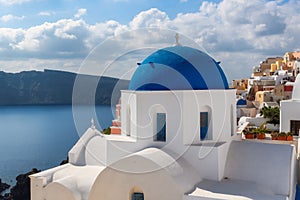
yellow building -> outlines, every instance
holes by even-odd
[[[284,56],[284,68],[285,70],[289,70],[291,73],[294,69],[295,71],[295,67],[294,65],[296,60],[300,60],[300,52],[286,52]]]
[[[231,88],[234,88],[238,90],[246,90],[246,89],[248,86],[248,79],[239,79],[237,80],[233,80],[232,83]]]
[[[267,76],[272,75],[276,70],[281,69],[281,68],[283,65],[283,60],[285,60],[281,57],[278,57],[274,58],[268,58],[264,61],[261,62],[259,67],[255,67],[254,71],[253,72],[253,76],[262,76],[266,75]]]
[[[257,93],[256,91],[255,100],[255,101],[259,102],[259,106],[260,105],[264,102],[271,102],[273,101],[273,97],[271,92],[269,91],[258,91]]]

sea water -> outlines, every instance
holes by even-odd
[[[68,152],[87,128],[91,127],[91,118],[95,118],[96,128],[101,129],[106,128],[110,125],[113,118],[114,109],[109,106],[79,106],[74,109],[69,105],[63,105],[61,106],[0,106],[0,177],[2,181],[11,184],[15,184],[15,177],[19,174],[28,172],[33,168],[44,170],[59,165],[61,161],[67,158]]]

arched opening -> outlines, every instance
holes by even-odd
[[[144,195],[143,191],[138,187],[136,186],[132,188],[130,192],[129,199],[130,200],[144,200]]]
[[[207,137],[208,129],[208,112],[200,112],[200,139],[203,140]]]

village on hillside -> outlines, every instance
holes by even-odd
[[[293,135],[298,136],[298,131],[300,128],[300,121],[296,120],[279,120],[288,113],[295,118],[295,115],[299,115],[292,105],[290,109],[286,109],[286,105],[294,104],[297,97],[293,96],[293,92],[295,85],[296,78],[300,71],[300,52],[286,52],[283,57],[272,57],[268,58],[264,61],[261,61],[259,65],[254,67],[250,78],[241,79],[232,81],[231,88],[236,88],[236,96],[238,128],[245,138],[252,138],[264,139],[268,138],[274,140],[293,140]]]

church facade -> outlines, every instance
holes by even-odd
[[[293,199],[295,192],[295,167],[296,159],[294,146],[266,144],[241,141],[241,135],[236,134],[236,109],[235,90],[229,89],[227,79],[218,62],[198,49],[178,45],[158,50],[150,55],[139,65],[132,78],[128,90],[121,91],[120,124],[121,134],[104,135],[93,126],[89,128],[69,152],[69,163],[31,176],[31,200],[156,200],[239,199]],[[255,167],[270,167],[272,173],[258,172],[253,171]],[[283,157],[268,159],[277,152]],[[286,169],[282,171],[282,164]],[[257,186],[263,186],[263,190]]]

